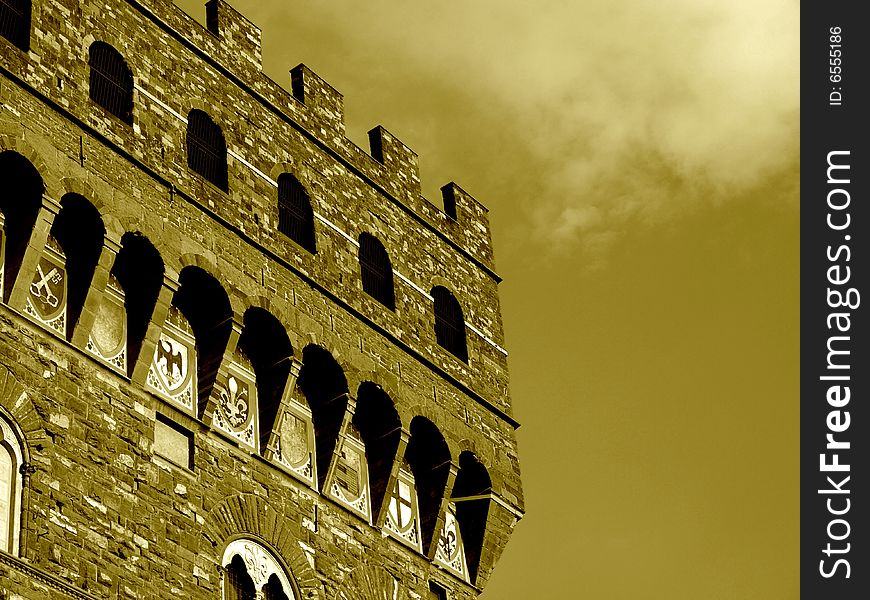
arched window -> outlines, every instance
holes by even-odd
[[[468,362],[468,355],[465,331],[465,324],[461,306],[453,294],[443,286],[437,286],[431,291],[434,302],[435,328],[436,340],[439,345],[464,362]]]
[[[0,550],[17,555],[18,551],[19,525],[19,518],[21,511],[22,485],[20,469],[24,461],[20,444],[13,430],[12,426],[0,411]]]
[[[30,25],[31,19],[31,0],[0,0],[0,34],[11,42],[20,49],[26,52],[29,48]]]
[[[301,183],[292,174],[284,173],[278,177],[278,206],[279,220],[278,227],[279,231],[313,254],[316,250],[314,227],[314,218],[310,199]]]
[[[228,191],[227,158],[227,149],[225,140],[220,127],[203,111],[195,109],[189,113],[186,139],[188,152],[187,161],[190,168],[224,191]]]
[[[223,580],[223,600],[254,600],[259,597],[268,600],[295,600],[296,596],[289,578],[280,564],[273,554],[259,543],[248,539],[239,539],[230,543],[224,553],[222,564],[226,570]]]
[[[103,42],[97,41],[90,46],[89,53],[89,65],[90,69],[89,86],[89,95],[92,100],[126,123],[132,125],[133,121],[133,77],[131,71],[120,53],[111,46]]]
[[[363,290],[369,295],[391,310],[395,310],[395,298],[392,267],[386,250],[381,242],[371,234],[363,233],[359,239],[359,258]]]

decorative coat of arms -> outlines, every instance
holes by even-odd
[[[360,434],[352,424],[348,424],[347,434],[343,437],[333,473],[328,488],[331,496],[370,522],[371,516],[370,512],[368,472],[364,446]]]
[[[277,441],[273,457],[277,462],[308,485],[313,487],[316,479],[316,471],[314,451],[315,447],[315,442],[312,418],[310,410],[293,399],[282,403]]]
[[[101,303],[88,339],[87,350],[94,355],[124,374],[127,375],[127,321],[124,300],[124,292],[116,278],[110,275],[108,284],[102,298]]]
[[[191,327],[180,311],[172,305],[156,346],[146,383],[149,389],[194,416],[196,412],[196,363],[195,340]]]
[[[419,509],[415,482],[413,474],[406,462],[401,467],[393,490],[390,499],[385,527],[388,533],[409,545],[418,551],[422,552],[421,539],[419,533]]]
[[[67,274],[65,264],[66,258],[62,249],[53,237],[49,236],[43,251],[38,261],[30,286],[24,310],[29,315],[66,338],[67,316]]]
[[[464,580],[468,580],[468,573],[463,543],[458,522],[455,515],[455,505],[451,502],[446,513],[444,525],[439,538],[435,556],[435,562],[448,569]]]
[[[253,452],[257,452],[258,429],[257,398],[255,376],[246,358],[238,352],[226,368],[221,369],[215,382],[213,394],[216,394],[217,400],[213,416],[213,427],[228,435]]]

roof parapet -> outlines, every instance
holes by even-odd
[[[311,111],[311,115],[322,129],[344,136],[345,132],[343,95],[303,63],[290,70],[291,80],[291,92],[294,98],[306,106]]]
[[[206,4],[206,25],[208,30],[220,39],[223,51],[223,56],[230,62],[230,66],[240,68],[246,72],[253,71],[258,74],[262,69],[261,30],[224,0],[209,0]]]
[[[386,180],[394,195],[405,200],[408,206],[417,206],[421,193],[421,184],[419,174],[418,155],[382,126],[377,126],[368,132],[371,156],[379,163],[383,165],[387,176]]]

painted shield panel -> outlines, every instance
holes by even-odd
[[[65,265],[65,257],[56,241],[50,236],[38,262],[30,285],[25,308],[25,312],[40,322],[56,331],[62,336],[66,337],[67,291],[67,275]]]
[[[127,371],[127,320],[125,308],[123,291],[116,279],[111,275],[109,283],[103,295],[88,341],[87,350],[125,375]]]
[[[257,398],[255,378],[253,373],[235,361],[231,361],[226,370],[220,370],[214,386],[214,393],[217,397],[216,406],[213,417],[213,425],[219,430],[228,435],[253,452],[257,452],[257,441],[258,437],[257,424]]]
[[[175,307],[170,307],[170,314],[165,323],[156,347],[146,382],[147,387],[161,396],[189,413],[195,415],[196,383],[196,362],[195,341],[188,323]]]
[[[450,503],[445,516],[445,522],[438,543],[435,557],[435,561],[453,572],[464,580],[468,581],[467,567],[461,534],[455,514],[455,505]]]

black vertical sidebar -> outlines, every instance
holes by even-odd
[[[870,256],[867,251],[870,234],[870,215],[868,189],[868,95],[870,22],[859,14],[860,2],[805,2],[801,4],[801,514],[801,594],[804,599],[853,600],[870,598],[870,468],[870,396],[870,320],[866,314],[870,307]]]

